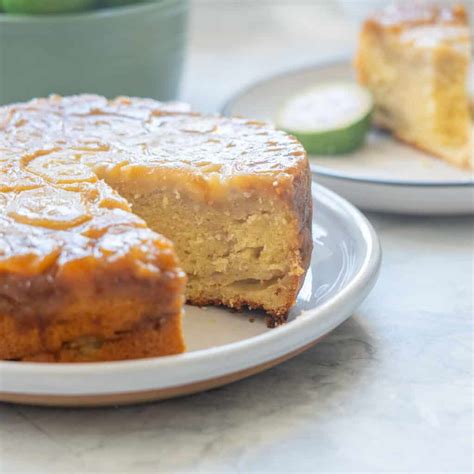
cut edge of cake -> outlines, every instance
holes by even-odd
[[[225,195],[212,202],[197,198],[183,186],[167,190],[165,186],[155,191],[137,193],[133,190],[125,190],[117,183],[118,191],[130,201],[135,212],[146,221],[150,228],[170,238],[174,244],[184,270],[188,276],[186,291],[186,302],[195,305],[221,305],[238,310],[248,308],[266,311],[268,327],[274,327],[285,322],[289,311],[294,304],[309,265],[312,248],[311,226],[312,222],[311,176],[307,162],[302,160],[301,165],[288,174],[271,179],[261,178],[262,188],[254,185],[243,191],[229,196]],[[137,188],[148,188],[137,183]]]

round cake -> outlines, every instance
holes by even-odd
[[[189,111],[185,104],[121,97],[111,101],[99,96],[83,95],[62,98],[57,96],[0,107],[0,359],[68,362],[127,359],[180,353],[185,349],[181,327],[184,300],[197,305],[215,304],[235,308],[260,308],[267,314],[268,326],[282,324],[294,303],[308,267],[312,248],[311,227],[312,215],[310,170],[304,149],[294,138],[264,123],[240,118],[206,117]]]

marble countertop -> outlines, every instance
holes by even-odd
[[[123,472],[131,473],[162,472],[353,472],[395,471],[414,472],[471,472],[473,468],[473,243],[474,220],[470,218],[407,217],[367,214],[381,239],[385,258],[378,283],[354,316],[318,345],[290,361],[257,376],[206,393],[158,403],[130,407],[91,409],[54,409],[0,405],[0,472],[62,473]],[[193,5],[190,48],[182,96],[200,110],[210,112],[218,110],[226,99],[240,88],[269,74],[331,57],[351,54],[357,32],[357,24],[344,14],[337,1],[262,1],[198,0]]]

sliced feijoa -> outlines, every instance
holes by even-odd
[[[323,84],[304,91],[288,99],[282,108],[277,118],[277,127],[297,137],[309,154],[337,154],[348,153],[355,150],[363,144],[370,125],[373,102],[370,92],[363,87],[351,82],[332,82]]]

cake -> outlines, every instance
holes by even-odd
[[[222,305],[232,308],[261,308],[267,315],[269,327],[284,323],[302,283],[311,255],[311,183],[308,161],[302,146],[293,138],[261,122],[237,118],[207,117],[191,112],[183,104],[122,97],[109,101],[99,96],[83,95],[62,98],[58,96],[0,107],[0,359],[69,362],[128,359],[180,353],[185,349],[181,325],[184,300],[196,305]]]
[[[361,33],[355,64],[359,81],[371,90],[376,104],[374,116],[375,124],[390,131],[399,139],[459,167],[469,168],[474,166],[474,158],[472,154],[472,127],[469,108],[469,98],[466,86],[471,58],[471,39],[466,12],[462,6],[441,7],[413,2],[406,2],[389,7],[365,21]]]

